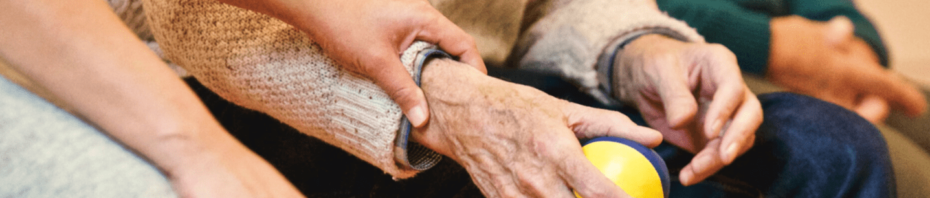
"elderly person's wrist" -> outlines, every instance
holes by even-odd
[[[473,67],[457,61],[447,58],[434,58],[423,63],[420,82],[425,95],[427,99],[430,103],[467,103],[474,97],[471,90],[477,82],[480,82],[482,78],[489,78]],[[410,135],[413,140],[445,156],[452,156],[453,152],[448,149],[447,145],[443,145],[435,134],[426,133],[427,130],[418,129],[413,131]],[[443,121],[434,118],[440,114],[431,113],[431,122]],[[433,108],[432,111],[443,111],[439,108]]]
[[[650,33],[632,38],[621,45],[616,52],[615,57],[610,64],[611,69],[609,75],[611,91],[614,97],[622,102],[630,104],[634,103],[634,99],[638,91],[636,85],[649,84],[651,82],[637,82],[637,80],[641,81],[646,79],[637,78],[631,75],[642,73],[644,68],[636,67],[655,60],[647,60],[648,57],[641,55],[648,52],[646,50],[660,50],[663,48],[648,48],[651,46],[674,46],[681,43],[680,41],[662,34]]]

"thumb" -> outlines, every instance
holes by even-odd
[[[423,92],[415,82],[397,56],[390,55],[390,53],[383,53],[387,55],[378,55],[375,63],[380,63],[384,65],[372,65],[364,66],[366,74],[369,77],[391,97],[393,101],[399,105],[409,121],[415,127],[421,127],[426,123],[429,117],[428,105]]]
[[[833,46],[838,46],[843,43],[853,38],[854,26],[850,19],[844,16],[836,16],[827,22],[827,26],[824,37],[828,45]]]
[[[626,138],[644,145],[651,148],[659,145],[663,139],[662,135],[658,131],[645,127],[639,126],[633,122],[626,116],[618,112],[598,109],[587,107],[573,103],[566,102],[567,105],[562,109],[567,117],[569,127],[576,135],[580,139],[608,136]]]

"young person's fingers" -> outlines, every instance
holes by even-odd
[[[373,56],[375,60],[365,63],[369,65],[360,65],[364,74],[370,78],[380,87],[399,105],[409,121],[413,126],[418,127],[423,126],[429,118],[429,108],[424,94],[414,81],[412,77],[401,62],[398,56],[391,53],[380,53]]]
[[[454,56],[459,57],[459,61],[463,62],[474,67],[483,73],[487,73],[486,67],[477,48],[474,38],[452,22],[440,14],[425,26],[423,30],[419,31],[415,39],[435,44],[441,49]]]

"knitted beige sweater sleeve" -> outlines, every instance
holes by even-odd
[[[663,34],[680,40],[694,42],[704,42],[702,37],[685,23],[672,18],[661,12],[654,0],[541,0],[539,4],[527,9],[527,16],[541,16],[519,37],[509,60],[520,68],[537,70],[561,76],[581,88],[585,92],[604,102],[609,103],[613,101],[609,96],[614,93],[605,88],[616,82],[611,82],[607,77],[614,53],[618,50],[617,46],[640,35],[652,33]]]
[[[395,140],[401,127],[402,111],[378,86],[366,78],[337,66],[305,34],[283,22],[269,16],[210,0],[144,0],[144,5],[150,27],[161,48],[170,60],[183,67],[204,85],[225,99],[244,107],[265,113],[305,133],[338,147],[398,178],[412,177],[418,171],[395,159],[395,152],[405,156],[406,139],[396,149]],[[421,53],[433,46],[418,41],[401,55],[401,60],[413,77],[418,72],[414,62]],[[414,167],[421,169],[430,167],[440,159],[438,154],[430,153],[426,161],[416,161]]]

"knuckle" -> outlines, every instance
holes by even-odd
[[[412,103],[419,99],[417,97],[417,92],[418,88],[414,87],[406,86],[396,86],[398,87],[392,90],[387,90],[391,93],[389,93],[393,99],[399,103],[403,104]]]
[[[359,72],[361,72],[367,76],[373,78],[375,78],[385,71],[387,67],[380,66],[390,60],[390,56],[382,50],[373,50],[368,52],[367,58],[359,56],[354,58],[353,65],[358,68]]]
[[[586,198],[587,197],[593,197],[597,198],[608,197],[612,197],[615,195],[609,189],[614,188],[611,186],[604,186],[602,187],[585,187],[580,189],[576,189],[579,193],[580,194],[584,194]]]
[[[710,51],[711,49],[714,53],[719,54],[727,58],[731,58],[735,60],[736,56],[735,55],[730,49],[723,45],[718,43],[712,43],[714,44],[710,44]]]

